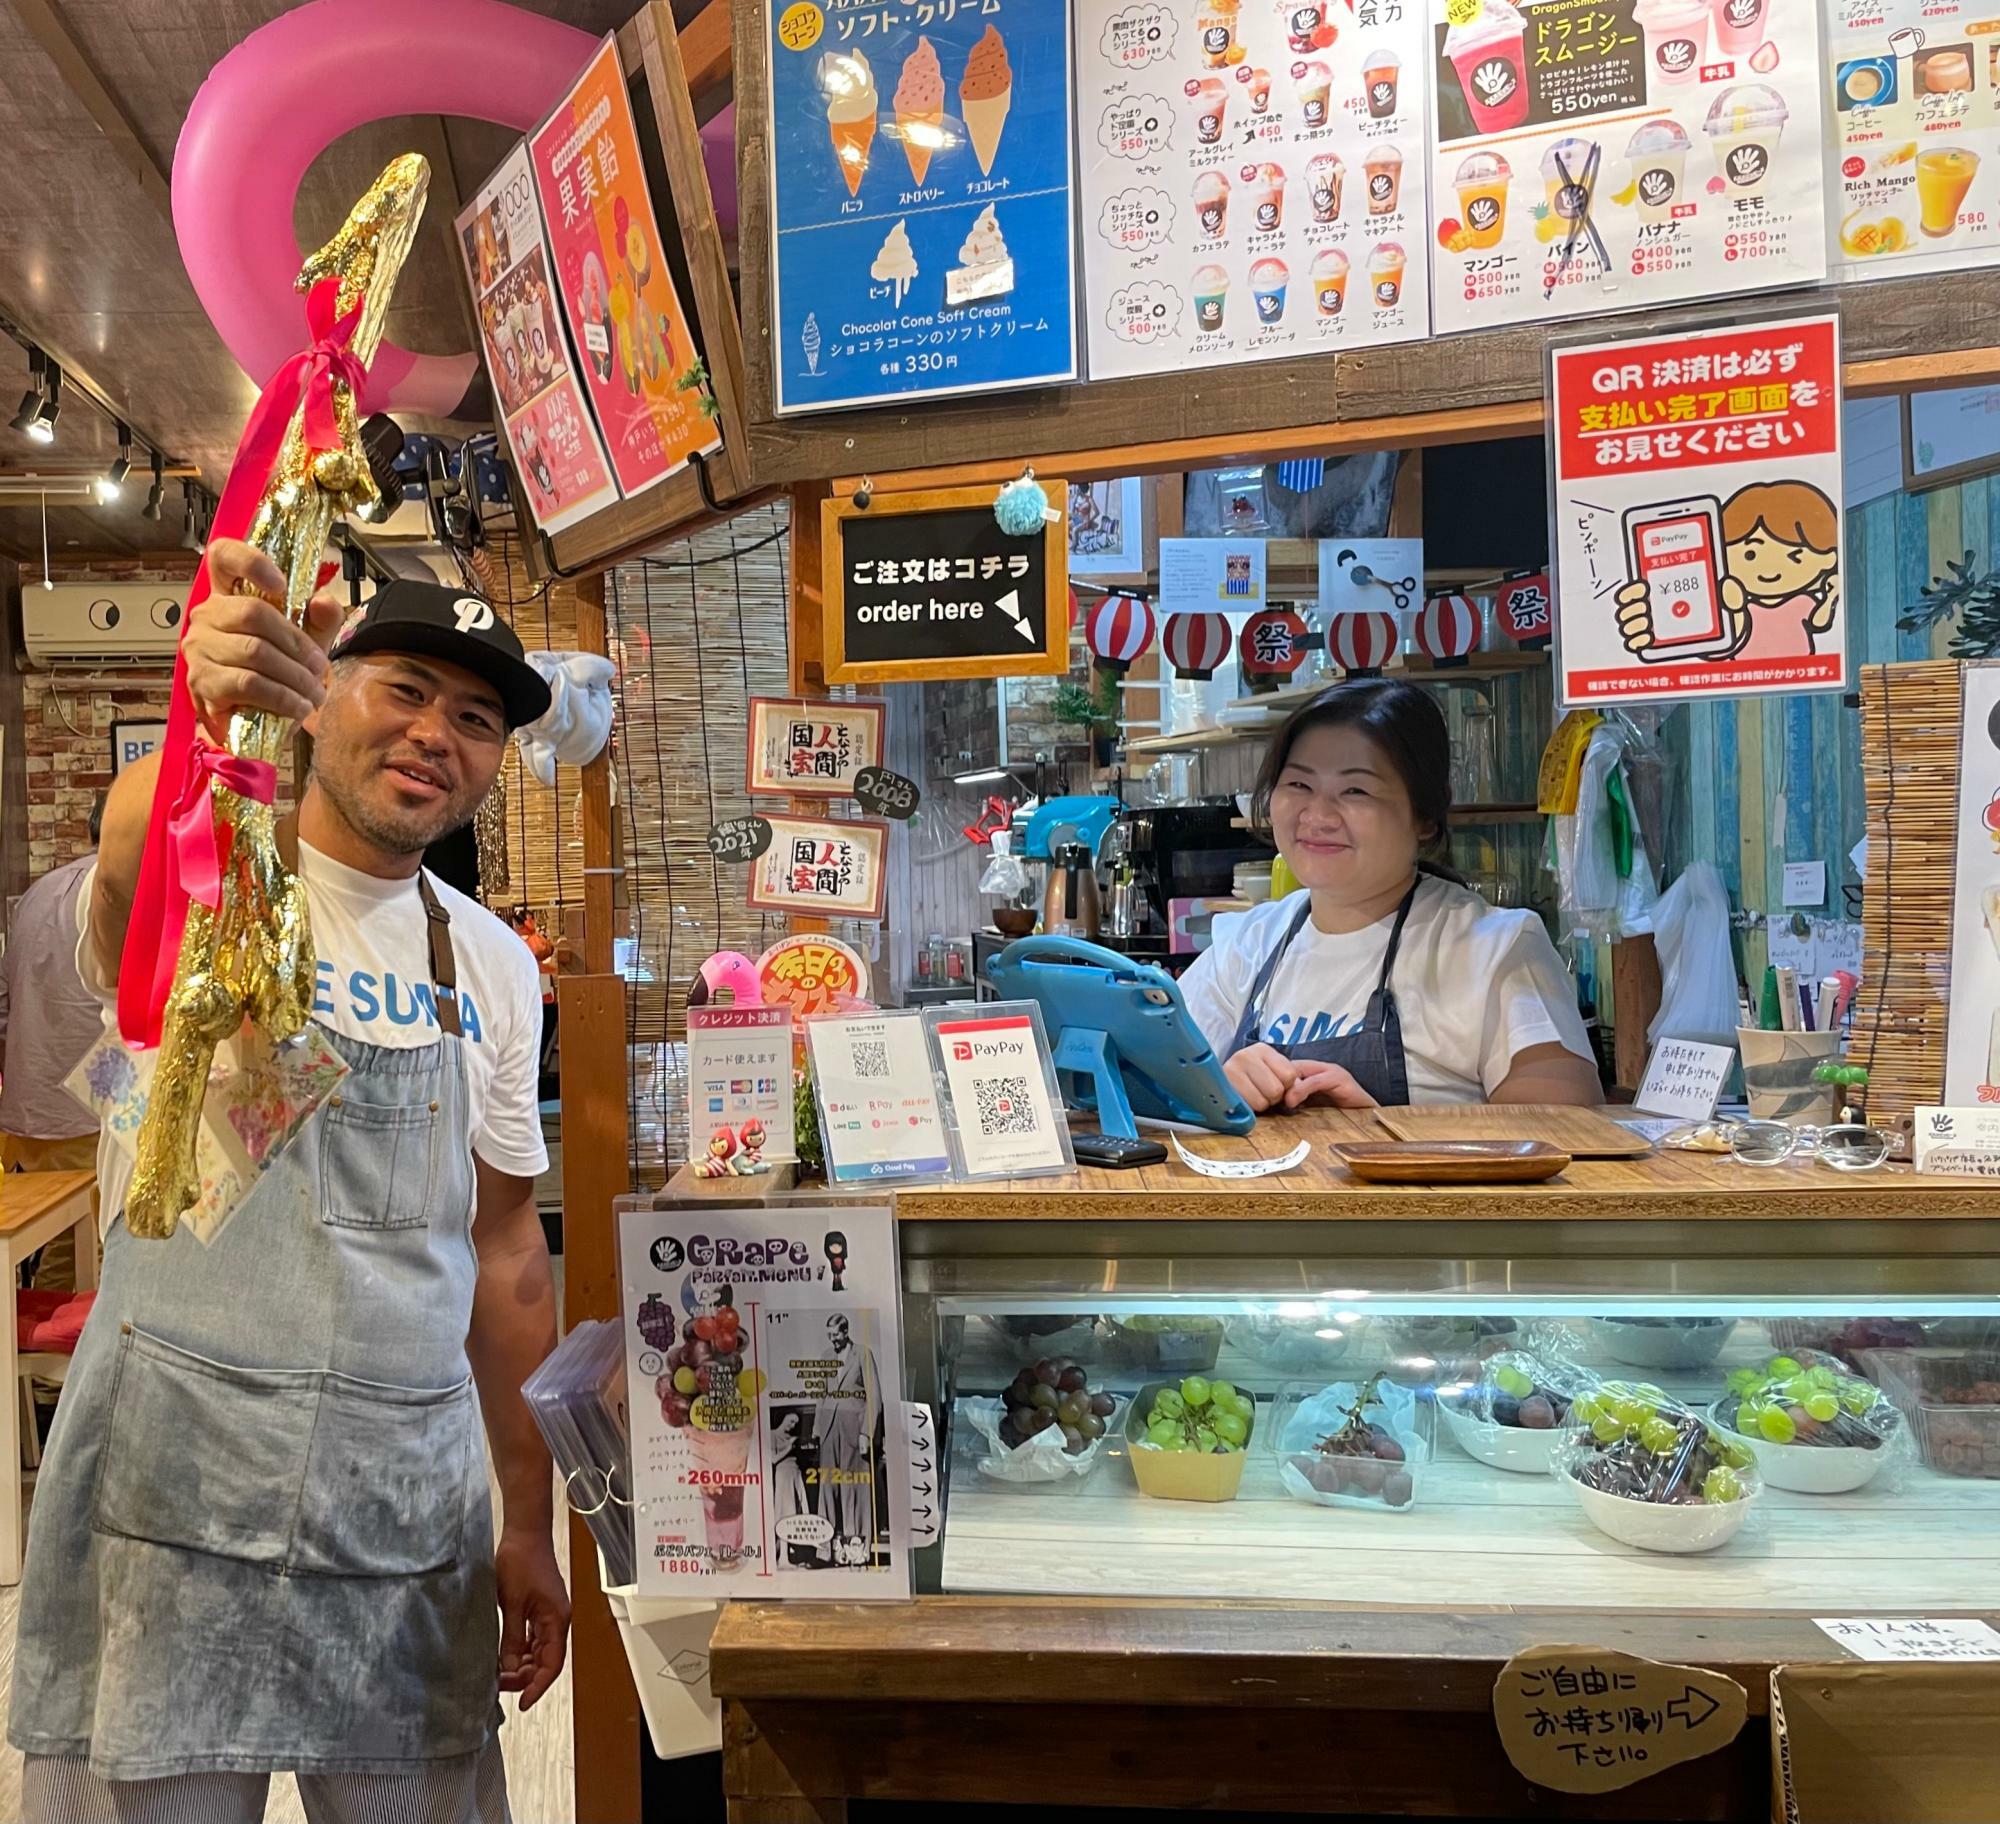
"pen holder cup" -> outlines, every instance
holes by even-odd
[[[1840,1061],[1842,1039],[1838,1032],[1796,1032],[1737,1029],[1746,1095],[1751,1119],[1781,1122],[1791,1126],[1828,1125],[1835,1119],[1837,1092],[1834,1086],[1813,1082],[1813,1072],[1819,1066]]]

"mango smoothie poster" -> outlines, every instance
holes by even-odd
[[[703,412],[705,390],[690,380],[699,356],[666,260],[666,250],[641,162],[635,126],[614,36],[608,36],[569,93],[529,141],[540,201],[555,259],[558,287],[589,396],[621,491],[629,497],[676,473],[694,455],[721,447],[720,427]]]
[[[1069,380],[1077,375],[1071,150],[1070,6],[1066,0],[772,0],[768,7],[772,248],[771,353],[775,409],[781,414]]]
[[[1424,0],[1079,0],[1077,42],[1089,368],[1093,378],[1277,358],[1420,338],[1428,331]]]
[[[1835,0],[1825,10],[1825,57],[1831,112],[1827,207],[1834,233],[1833,278],[1900,276],[2000,260],[2000,7],[1976,0]]]
[[[1430,0],[1430,78],[1435,99],[1431,155],[1433,314],[1439,332],[1570,317],[1815,281],[1825,273],[1819,8],[1783,0]]]

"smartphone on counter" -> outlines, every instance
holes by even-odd
[[[1722,545],[1719,502],[1713,497],[1695,497],[1627,510],[1622,518],[1631,577],[1648,583],[1653,641],[1639,655],[1642,659],[1661,661],[1726,653],[1736,642],[1736,631],[1721,601]]]

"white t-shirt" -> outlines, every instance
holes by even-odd
[[[385,1047],[413,1049],[439,1040],[426,922],[416,877],[388,881],[350,869],[301,841],[299,859],[319,962],[313,1018],[341,1035]],[[470,1117],[469,1148],[496,1171],[534,1177],[549,1165],[539,1117],[538,1080],[543,1015],[537,961],[524,943],[486,908],[433,875],[431,884],[448,913],[457,979]],[[88,936],[88,908],[94,887],[94,871],[78,896],[78,968],[83,980],[105,1005],[107,1023],[115,1025],[116,984],[104,981]],[[128,1155],[107,1134],[101,1139],[98,1164],[102,1210],[107,1221],[122,1209],[132,1169]]]
[[[1517,1053],[1554,1041],[1589,1062],[1593,1055],[1569,976],[1535,913],[1491,908],[1470,889],[1426,875],[1419,884],[1391,976],[1402,1032],[1411,1102],[1480,1102],[1506,1078]],[[1308,919],[1287,950],[1262,998],[1258,1038],[1281,1048],[1359,1030],[1381,973],[1394,913],[1361,931],[1328,935]],[[1216,918],[1211,945],[1180,980],[1188,1008],[1220,1057],[1227,1058],[1256,977],[1302,903],[1296,894],[1243,913]]]

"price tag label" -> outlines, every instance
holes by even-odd
[[[756,860],[768,851],[773,840],[772,824],[762,816],[750,815],[721,821],[710,829],[707,840],[711,855],[717,862],[742,864]]]
[[[872,814],[900,821],[910,819],[918,806],[921,794],[914,781],[885,766],[865,766],[857,774],[854,789],[855,796],[864,809]]]

